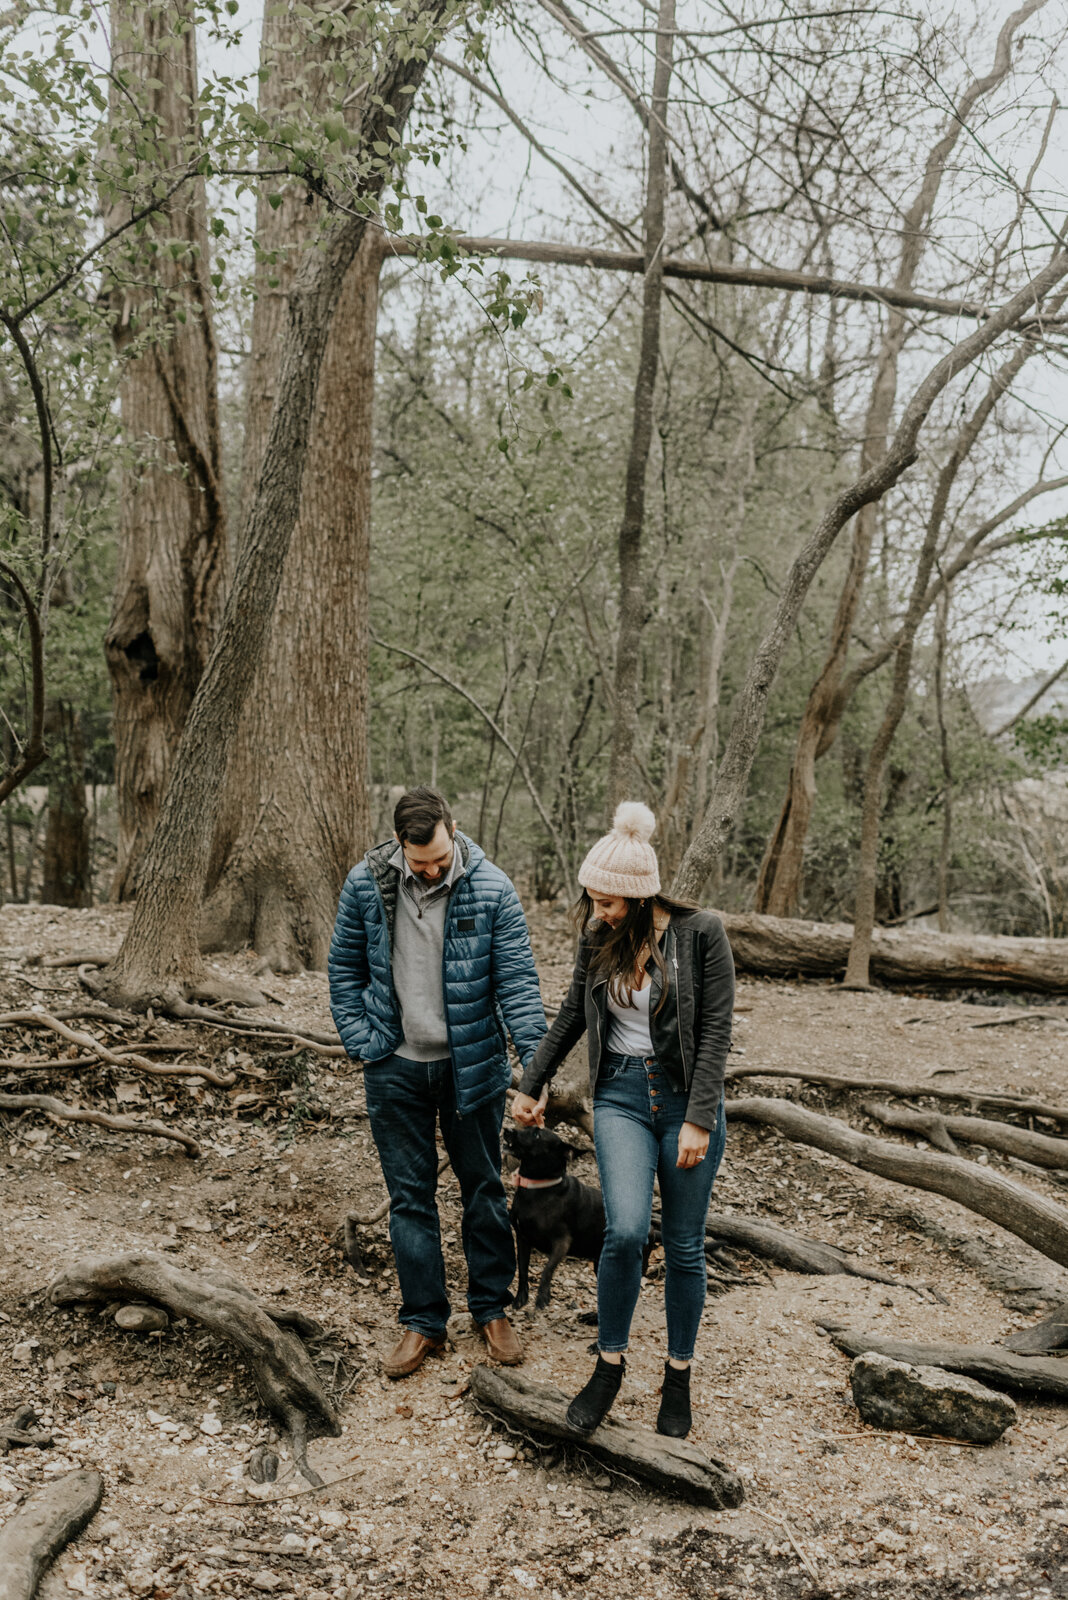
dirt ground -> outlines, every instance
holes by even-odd
[[[212,1051],[242,1074],[232,1092],[148,1081],[122,1069],[78,1069],[82,1102],[163,1118],[199,1136],[205,1153],[196,1162],[158,1140],[8,1116],[0,1124],[0,1417],[31,1401],[56,1440],[52,1450],[15,1449],[0,1460],[0,1522],[26,1489],[76,1465],[96,1466],[107,1480],[103,1508],[43,1581],[41,1596],[272,1596],[314,1600],[396,1595],[673,1600],[677,1597],[1068,1596],[1068,1408],[1020,1401],[1018,1425],[986,1450],[874,1432],[861,1423],[848,1394],[848,1362],[820,1329],[824,1320],[909,1338],[996,1342],[1068,1293],[1063,1270],[950,1202],[891,1185],[738,1122],[731,1129],[714,1205],[759,1215],[857,1252],[890,1273],[937,1285],[949,1302],[851,1277],[804,1277],[772,1269],[709,1300],[694,1373],[696,1441],[741,1473],[747,1497],[740,1510],[715,1514],[607,1475],[587,1457],[516,1437],[474,1410],[464,1379],[482,1351],[465,1311],[456,1186],[444,1178],[440,1205],[455,1308],[450,1349],[399,1385],[380,1378],[377,1362],[396,1338],[395,1299],[385,1222],[366,1231],[367,1278],[356,1279],[332,1239],[344,1210],[372,1211],[385,1194],[365,1121],[360,1073],[345,1063],[270,1055],[213,1032],[147,1021],[140,1036]],[[161,1249],[189,1268],[221,1263],[267,1299],[281,1294],[327,1326],[316,1360],[344,1410],[344,1436],[314,1443],[310,1456],[328,1486],[310,1493],[286,1457],[277,1483],[255,1486],[244,1470],[253,1446],[272,1437],[248,1375],[232,1351],[190,1324],[155,1335],[125,1334],[101,1314],[50,1308],[44,1292],[58,1268],[85,1252]],[[954,1067],[969,1087],[1028,1089],[1063,1098],[1064,1031],[1055,1021],[976,1029],[997,1014],[968,1003],[887,993],[843,994],[828,986],[741,981],[733,1062],[770,1068],[803,1064],[905,1078]],[[26,965],[25,956],[116,946],[125,913],[8,906],[0,910],[0,1008],[59,1008],[80,993],[76,972]],[[517,1317],[531,1376],[577,1388],[590,1369],[590,1331],[577,1318],[595,1303],[590,1268],[566,1262],[547,1313]],[[619,1414],[653,1425],[663,1353],[662,1290],[654,1280],[642,1292]],[[78,1094],[61,1070],[24,1065],[56,1050],[43,1034],[4,1029],[3,1088]],[[309,1026],[330,1024],[324,976],[271,977],[269,1014]],[[538,910],[532,920],[547,1003],[559,1000],[571,961],[562,915]],[[758,1077],[743,1092],[784,1093],[864,1125],[859,1101]],[[1059,1201],[1057,1184],[1013,1174]],[[594,1180],[592,1156],[577,1170]]]

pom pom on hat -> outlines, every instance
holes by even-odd
[[[613,818],[612,831],[642,842],[650,840],[656,828],[656,818],[650,808],[641,802],[633,801],[625,801],[618,805]]]
[[[661,890],[656,853],[649,841],[656,827],[656,820],[652,811],[641,802],[629,801],[618,804],[615,812],[612,830],[593,845],[579,869],[578,880],[583,887],[598,893],[632,899],[643,899],[657,894]]]

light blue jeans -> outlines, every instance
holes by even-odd
[[[597,1269],[599,1347],[603,1353],[621,1353],[627,1349],[631,1323],[639,1294],[643,1254],[651,1221],[654,1179],[659,1180],[665,1275],[665,1301],[669,1358],[681,1361],[691,1360],[706,1295],[705,1220],[725,1144],[725,1113],[721,1099],[705,1158],[692,1169],[677,1168],[678,1134],[686,1117],[687,1095],[676,1091],[655,1059],[608,1053],[598,1076],[594,1102],[595,1147],[606,1213],[606,1238]]]

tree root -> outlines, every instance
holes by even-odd
[[[746,1066],[730,1068],[726,1075],[728,1082],[754,1077],[782,1078],[820,1085],[845,1092],[872,1092],[907,1098],[925,1097],[964,1101],[974,1109],[983,1106],[1003,1109],[1021,1115],[1032,1115],[1068,1126],[1068,1107],[1048,1104],[1012,1094],[980,1091],[936,1084],[928,1080],[901,1081],[799,1069]]]
[[[821,1116],[786,1100],[753,1098],[730,1101],[729,1116],[772,1126],[789,1139],[823,1150],[863,1170],[896,1182],[943,1195],[1015,1234],[1050,1259],[1068,1267],[1068,1209],[998,1173],[949,1155],[918,1150],[861,1134],[836,1118]]]
[[[1041,1322],[1020,1330],[1001,1341],[1006,1349],[1020,1355],[1030,1356],[1041,1355],[1063,1350],[1068,1346],[1068,1307],[1062,1305]]]
[[[296,1030],[283,1023],[268,1019],[257,1020],[253,1023],[244,1023],[212,1008],[179,1001],[167,1007],[167,1014],[178,1019],[202,1022],[229,1031],[262,1038],[285,1038],[325,1056],[340,1058],[347,1056],[344,1047],[337,1042],[337,1037],[317,1030]]]
[[[134,1067],[150,1076],[166,1078],[197,1078],[218,1087],[231,1087],[236,1080],[233,1073],[219,1073],[208,1067],[194,1064],[173,1063],[162,1066],[133,1051],[115,1052],[89,1034],[72,1029],[52,1015],[43,1011],[17,1011],[0,1014],[0,1027],[14,1025],[47,1028],[108,1064],[125,1068]]]
[[[998,1346],[964,1346],[908,1342],[820,1321],[819,1325],[828,1332],[834,1344],[851,1357],[871,1351],[914,1365],[935,1366],[978,1379],[1000,1389],[1009,1388],[1025,1393],[1068,1399],[1068,1363],[1058,1358],[1027,1357],[1010,1353]]]
[[[81,1532],[95,1514],[103,1499],[104,1481],[99,1473],[84,1468],[62,1475],[31,1494],[11,1517],[0,1532],[0,1600],[32,1600],[43,1575],[59,1553]]]
[[[565,1420],[567,1397],[557,1388],[539,1384],[512,1370],[497,1370],[478,1363],[470,1373],[471,1392],[483,1405],[534,1433],[564,1440],[605,1463],[609,1468],[643,1479],[717,1509],[739,1506],[745,1496],[741,1479],[723,1463],[707,1455],[688,1441],[669,1438],[610,1416],[589,1436],[577,1435]]]
[[[903,1131],[918,1133],[934,1146],[952,1155],[960,1155],[955,1140],[981,1145],[1024,1160],[1038,1167],[1060,1170],[1068,1169],[1068,1141],[1035,1133],[1002,1122],[970,1117],[944,1116],[936,1112],[920,1112],[869,1102],[862,1106],[866,1114],[887,1126]]]
[[[287,1437],[294,1459],[310,1484],[319,1485],[323,1481],[307,1461],[308,1440],[325,1435],[338,1437],[342,1430],[336,1409],[322,1388],[300,1337],[320,1331],[314,1320],[291,1308],[267,1309],[247,1287],[220,1269],[195,1273],[184,1270],[152,1253],[140,1252],[120,1256],[83,1258],[62,1272],[49,1287],[49,1298],[56,1305],[82,1304],[119,1299],[143,1301],[163,1307],[175,1318],[190,1318],[235,1345],[249,1365],[261,1400]]]
[[[111,1114],[91,1109],[71,1106],[52,1096],[41,1094],[14,1094],[0,1093],[0,1111],[20,1112],[40,1111],[50,1119],[60,1123],[81,1122],[102,1127],[110,1131],[145,1135],[171,1140],[183,1146],[191,1157],[199,1157],[202,1149],[196,1139],[180,1130],[171,1128],[156,1120],[142,1120],[124,1114]]]
[[[926,1285],[900,1279],[862,1262],[859,1258],[831,1245],[805,1238],[766,1221],[730,1214],[711,1213],[706,1220],[706,1238],[713,1242],[708,1248],[714,1249],[717,1243],[739,1246],[790,1271],[810,1275],[849,1275],[894,1287],[908,1288],[925,1298],[933,1293]]]

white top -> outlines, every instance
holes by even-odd
[[[650,981],[642,990],[630,990],[627,998],[634,1004],[621,1006],[608,994],[608,1019],[607,1046],[610,1051],[624,1055],[648,1057],[653,1054],[650,1026],[650,1002],[652,985]]]

